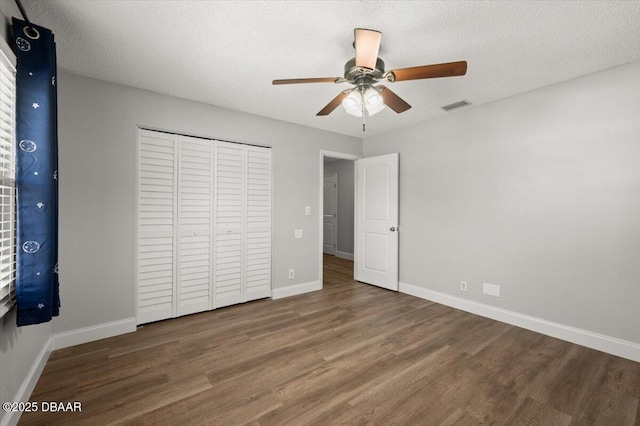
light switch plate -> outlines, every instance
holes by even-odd
[[[302,239],[303,237],[303,230],[301,229],[296,229],[294,232],[294,238],[297,239]]]

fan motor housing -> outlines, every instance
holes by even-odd
[[[377,57],[376,65],[376,69],[372,70],[356,66],[356,59],[352,58],[345,64],[344,69],[344,77],[349,83],[356,84],[358,80],[365,78],[372,79],[377,81],[382,80],[385,72],[385,65],[383,60]]]

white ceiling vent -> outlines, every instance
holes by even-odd
[[[446,111],[449,111],[463,107],[472,104],[468,101],[466,100],[462,100],[442,107],[441,108]]]

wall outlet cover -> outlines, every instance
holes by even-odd
[[[498,285],[491,284],[487,283],[483,283],[483,294],[484,294],[495,297],[500,297],[500,286]]]
[[[294,232],[294,237],[295,239],[299,239],[303,238],[303,230],[301,229],[296,229]]]
[[[461,281],[460,285],[460,289],[461,291],[465,291],[466,293],[467,289],[467,282],[465,281]]]

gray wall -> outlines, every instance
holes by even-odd
[[[337,251],[353,255],[354,240],[354,161],[348,160],[338,160],[325,163],[324,170],[325,176],[335,174],[337,174],[337,196],[338,200],[337,211],[338,221],[337,234]]]
[[[44,350],[48,351],[52,327],[51,322],[37,325],[21,327],[16,327],[16,311],[14,309],[0,319],[0,402],[11,401],[17,401],[24,395],[18,395],[19,390],[26,382],[36,367]],[[9,413],[0,410],[0,424],[4,424],[5,418],[9,418]]]
[[[51,323],[20,328],[16,327],[16,314],[15,309],[0,319],[0,402],[15,401],[19,390],[31,370],[36,364],[39,356],[48,344],[51,333]],[[0,37],[5,41],[9,40],[10,22],[11,16],[20,16],[17,7],[13,1],[0,1]],[[0,424],[4,424],[9,415],[3,411],[0,411]]]
[[[640,99],[640,63],[634,63],[480,106],[468,108],[412,127],[365,139],[363,146],[365,157],[394,152],[400,152],[400,280],[421,287],[633,342],[640,343]],[[482,295],[482,282],[501,285],[502,297],[498,299]],[[468,280],[469,290],[466,294],[459,290],[461,280]]]
[[[59,253],[62,308],[60,318],[54,322],[54,333],[135,317],[135,214],[137,125],[233,141],[273,146],[274,193],[273,212],[273,275],[275,288],[319,280],[318,261],[319,257],[318,202],[320,149],[356,154],[361,153],[361,139],[355,138],[229,110],[61,72],[58,77],[60,217]],[[294,240],[295,228],[304,230],[304,239]],[[295,269],[295,279],[288,280],[287,273],[290,268]],[[304,206],[311,206],[312,216],[304,216]]]

